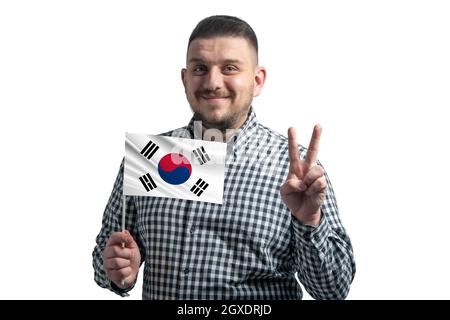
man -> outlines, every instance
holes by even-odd
[[[193,120],[201,121],[203,130],[219,130],[227,142],[227,154],[225,167],[224,200],[222,205],[181,199],[129,196],[126,201],[128,231],[119,232],[122,206],[123,162],[103,217],[103,223],[93,255],[96,283],[123,296],[134,287],[141,263],[145,262],[143,288],[143,299],[301,299],[303,295],[294,273],[315,299],[344,299],[348,293],[355,271],[351,242],[340,221],[337,205],[331,185],[323,168],[317,160],[321,128],[315,125],[308,150],[298,145],[294,128],[288,129],[288,139],[259,124],[252,106],[252,98],[259,95],[264,85],[266,70],[258,65],[258,48],[256,35],[247,23],[237,18],[228,16],[212,16],[201,21],[193,31],[189,40],[186,67],[181,74],[187,99],[195,115],[188,126],[165,134],[193,138]]]

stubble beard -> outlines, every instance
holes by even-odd
[[[237,112],[231,113],[226,114],[219,122],[211,122],[199,112],[195,112],[192,106],[190,107],[194,112],[193,117],[194,121],[201,121],[202,125],[204,129],[215,129],[220,130],[223,134],[228,130],[233,129],[237,129],[244,123],[247,118],[251,108],[251,104],[248,107],[241,109]]]
[[[190,105],[191,109],[194,113],[193,117],[194,121],[201,121],[204,129],[215,129],[220,130],[223,134],[228,130],[238,129],[244,123],[248,116],[251,109],[252,99],[249,99],[244,107],[239,106],[236,110],[229,110],[222,118],[216,121],[212,121],[205,116],[200,112],[194,110],[201,110],[201,107],[194,108],[192,103]],[[234,97],[233,94],[227,93],[218,93],[218,95],[225,96],[229,96],[233,101]],[[200,95],[197,94],[196,97],[198,100]],[[206,110],[206,115],[208,112]]]

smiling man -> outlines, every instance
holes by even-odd
[[[294,128],[289,128],[287,138],[260,124],[252,107],[253,98],[260,94],[266,77],[266,70],[258,65],[258,45],[255,33],[245,21],[232,16],[214,16],[201,20],[192,33],[188,45],[186,66],[181,73],[187,99],[194,113],[188,126],[170,132],[165,135],[195,138],[194,121],[201,121],[204,137],[210,129],[219,132],[228,144],[225,168],[224,195],[223,205],[179,199],[135,196],[127,198],[127,231],[119,233],[122,208],[123,162],[104,213],[103,224],[92,256],[96,283],[125,297],[135,284],[140,265],[144,262],[143,299],[302,299],[303,292],[294,274],[315,299],[342,299],[346,297],[355,273],[355,265],[351,243],[340,220],[337,204],[329,179],[317,158],[321,132],[320,126],[315,125],[308,149],[297,144]]]

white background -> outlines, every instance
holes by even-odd
[[[448,110],[450,106],[450,4],[446,1],[206,1],[1,1],[0,6],[0,121],[1,156],[0,161],[1,225],[0,299],[121,299],[94,283],[91,255],[101,223],[101,218],[123,156],[125,131],[155,134],[185,125],[191,116],[180,79],[188,37],[198,20],[213,14],[231,14],[245,19],[254,27],[260,42],[260,63],[268,69],[266,87],[254,104],[259,121],[284,134],[289,126],[296,126],[300,143],[307,144],[314,123],[323,125],[320,157],[333,182],[344,224],[353,242],[358,269],[348,299],[450,299],[450,243],[448,198],[450,171]],[[140,281],[129,299],[141,299]]]

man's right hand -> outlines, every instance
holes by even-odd
[[[109,279],[118,287],[122,289],[128,288],[135,280],[139,271],[141,261],[141,257],[138,245],[137,244],[129,232],[126,229],[125,231],[112,233],[102,254],[104,270]]]

